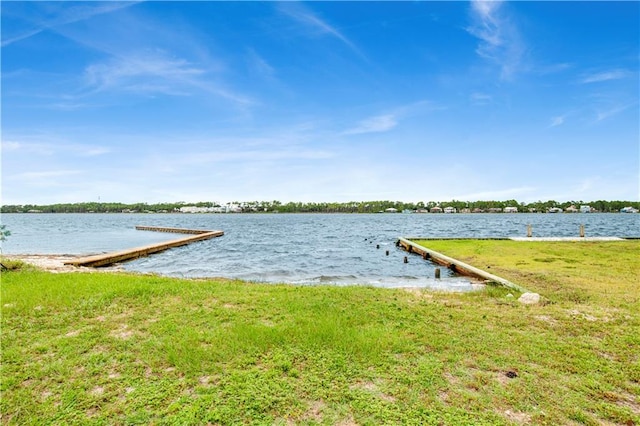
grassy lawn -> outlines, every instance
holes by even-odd
[[[522,306],[503,289],[491,287],[471,295],[358,287],[264,285],[222,280],[187,280],[128,274],[54,274],[26,268],[2,273],[1,294],[2,318],[1,411],[3,424],[432,424],[436,425],[485,424],[640,424],[640,242],[602,243],[518,243],[506,241],[428,241],[426,246],[501,276],[547,297],[549,304]]]

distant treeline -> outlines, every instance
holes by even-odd
[[[436,207],[443,209],[450,207],[455,208],[457,212],[501,212],[507,207],[516,207],[518,212],[547,212],[551,209],[571,211],[586,205],[590,206],[592,212],[617,212],[626,207],[640,208],[640,201],[610,201],[600,200],[587,202],[581,201],[572,201],[558,202],[553,200],[522,203],[515,200],[497,201],[459,201],[437,202],[433,201],[416,203],[396,201],[377,201],[334,203],[310,203],[294,202],[282,203],[276,200],[269,201],[235,202],[222,205],[212,202],[186,203],[186,202],[150,204],[142,203],[129,204],[108,202],[93,202],[44,205],[3,205],[0,209],[1,213],[171,213],[185,211],[262,213],[267,212],[292,213],[376,213],[394,209],[398,211],[416,211],[427,212]]]

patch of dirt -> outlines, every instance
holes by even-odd
[[[273,321],[269,320],[262,320],[261,322],[264,326],[269,327],[275,327],[275,323]]]
[[[85,411],[85,415],[90,418],[96,416],[98,413],[98,409],[95,407],[91,407]]]
[[[542,321],[554,326],[557,325],[557,321],[549,316],[545,315],[537,315],[533,317],[536,319]]]
[[[94,387],[90,392],[91,395],[98,396],[104,394],[104,388],[100,386],[96,386],[98,387]]]
[[[358,389],[363,390],[384,401],[392,403],[396,401],[396,398],[390,395],[383,393],[375,383],[371,382],[359,382],[349,387],[352,389]]]
[[[119,339],[126,340],[130,338],[135,334],[134,331],[128,329],[128,325],[124,324],[117,330],[115,330],[110,333],[111,336]]]
[[[457,377],[448,372],[445,372],[443,375],[446,380],[454,387],[458,386],[460,383],[460,379]]]
[[[336,422],[336,426],[358,426],[358,423],[354,420],[352,416],[350,414],[350,416],[342,420],[340,420],[337,424]]]
[[[640,399],[633,395],[629,393],[620,394],[616,404],[622,407],[628,408],[632,412],[637,415],[640,415]]]
[[[507,419],[514,423],[519,424],[529,424],[531,421],[531,415],[527,414],[528,413],[514,411],[510,410],[507,410],[503,413]]]
[[[610,318],[598,318],[592,315],[585,313],[579,311],[575,309],[571,309],[573,310],[568,310],[567,313],[571,316],[575,318],[576,317],[581,318],[587,321],[592,322],[601,321],[606,322],[610,321]]]
[[[325,402],[321,400],[313,401],[309,403],[307,411],[304,413],[303,418],[304,420],[317,422],[321,423],[323,419],[323,411],[325,410],[326,406]]]
[[[208,386],[210,383],[212,378],[210,377],[212,376],[200,376],[198,380],[200,384],[204,386]]]

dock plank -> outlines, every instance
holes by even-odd
[[[224,235],[223,231],[203,231],[190,230],[195,232],[179,232],[182,233],[196,234],[164,242],[113,252],[77,258],[66,262],[65,265],[96,267],[105,266],[146,256],[172,248],[181,246],[200,241],[218,237]],[[176,231],[160,231],[163,232],[178,232]],[[169,229],[177,229],[175,228],[166,228]],[[189,230],[181,230],[184,231],[191,231]]]

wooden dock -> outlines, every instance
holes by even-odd
[[[179,228],[164,227],[144,226],[136,226],[135,229],[138,230],[142,230],[160,232],[172,233],[193,234],[201,234],[209,232],[219,232],[221,231],[198,230]]]
[[[459,274],[485,280],[491,281],[523,293],[529,292],[524,288],[507,280],[479,269],[453,258],[447,256],[422,246],[406,238],[399,238],[397,244],[409,252],[419,254],[426,260],[430,260],[436,263],[444,266]]]
[[[66,265],[96,267],[105,266],[146,256],[172,248],[186,245],[195,242],[210,239],[224,235],[224,231],[195,230],[176,228],[140,226],[136,226],[136,229],[163,232],[190,234],[192,235],[168,241],[119,251],[89,256],[78,258],[65,262]]]

